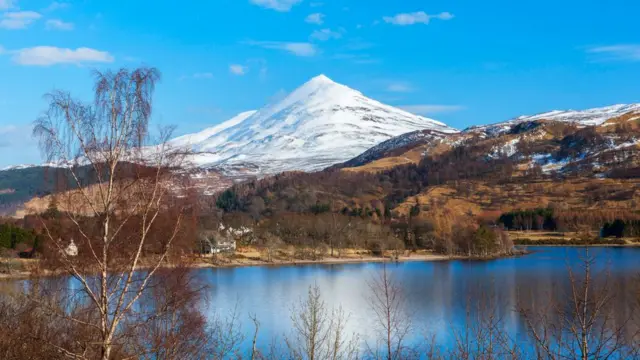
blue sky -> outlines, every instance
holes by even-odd
[[[156,92],[154,123],[177,125],[176,135],[196,131],[228,119],[238,112],[257,108],[321,73],[390,105],[400,106],[459,127],[505,120],[515,116],[557,109],[577,109],[640,101],[640,31],[637,24],[640,2],[631,0],[444,1],[404,0],[229,0],[188,1],[86,0],[59,2],[32,0],[0,0],[0,165],[41,162],[40,155],[29,135],[31,123],[46,106],[41,96],[54,88],[68,90],[80,97],[91,99],[90,70],[148,65],[159,67],[164,77]]]

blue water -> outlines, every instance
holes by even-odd
[[[517,341],[525,341],[526,328],[524,320],[515,310],[521,304],[539,303],[551,294],[557,295],[568,291],[567,268],[580,272],[585,249],[576,247],[530,247],[534,252],[526,256],[488,261],[460,261],[406,262],[385,265],[402,290],[404,312],[412,319],[413,331],[412,341],[424,341],[424,335],[433,335],[439,344],[450,345],[454,343],[456,331],[462,331],[469,322],[473,323],[473,315],[479,304],[493,304],[502,320],[503,327]],[[328,307],[341,307],[349,316],[348,330],[359,334],[362,340],[373,342],[375,322],[369,299],[371,293],[368,283],[372,277],[379,273],[384,265],[379,263],[358,264],[281,266],[197,270],[200,277],[209,285],[206,311],[208,315],[225,314],[237,307],[243,330],[250,339],[254,331],[248,315],[256,315],[261,325],[258,344],[264,348],[275,338],[289,334],[291,327],[290,315],[293,304],[306,295],[309,286],[318,286]],[[609,270],[609,280],[620,293],[630,291],[640,273],[640,248],[590,248],[589,254],[595,258],[594,272]],[[626,307],[620,306],[621,313],[627,311]]]

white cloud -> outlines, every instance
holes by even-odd
[[[50,30],[56,30],[69,31],[74,29],[74,24],[69,22],[65,22],[61,20],[57,19],[51,19],[46,21],[46,28]]]
[[[196,73],[189,75],[184,75],[179,78],[179,80],[194,79],[213,79],[213,74],[209,72],[198,72],[200,73]]]
[[[330,29],[324,29],[320,30],[316,30],[309,36],[313,39],[315,39],[321,41],[327,41],[331,39],[337,39],[342,37],[342,34],[339,32],[333,31]]]
[[[63,9],[69,7],[69,4],[67,3],[63,3],[55,1],[43,10],[48,12],[55,11],[61,9]]]
[[[248,41],[247,44],[251,45],[258,46],[269,49],[274,49],[286,51],[297,56],[306,57],[311,57],[316,55],[318,51],[314,44],[306,42],[289,42],[267,41]]]
[[[247,73],[248,68],[242,65],[238,64],[233,64],[229,66],[229,69],[232,74],[239,75],[243,75]]]
[[[390,83],[387,87],[387,91],[394,92],[411,92],[415,89],[409,84],[404,82],[396,82],[394,83]]]
[[[443,12],[439,14],[433,15],[426,14],[424,11],[409,13],[404,13],[398,14],[394,16],[386,16],[382,19],[387,23],[389,23],[402,26],[418,24],[427,24],[433,19],[445,20],[449,20],[453,19],[454,15],[448,12]]]
[[[14,12],[8,12],[4,13],[0,19],[0,28],[5,29],[14,30],[21,29],[25,29],[34,22],[42,17],[42,15],[36,12],[32,11],[18,11]]]
[[[343,60],[350,61],[356,64],[375,64],[383,62],[378,58],[373,58],[368,54],[346,53],[339,53],[332,56],[332,59],[337,60]]]
[[[14,1],[12,0],[0,0],[0,11],[3,11],[8,10],[14,7]]]
[[[615,45],[592,47],[587,49],[587,52],[599,56],[599,60],[610,61],[640,61],[640,44],[618,44],[620,45]]]
[[[80,65],[86,63],[109,63],[114,61],[114,57],[107,52],[84,47],[75,49],[53,47],[51,46],[39,46],[30,48],[24,48],[13,52],[13,62],[23,65],[38,66],[48,66],[58,64],[71,64]]]
[[[324,23],[324,17],[325,15],[321,13],[314,13],[309,15],[308,15],[305,20],[308,23],[320,25]]]
[[[284,12],[290,11],[293,6],[301,2],[303,0],[250,0],[250,2],[254,4],[265,8],[272,9],[277,11]]]
[[[466,108],[464,106],[456,105],[449,105],[427,104],[417,104],[415,105],[406,105],[398,106],[398,108],[402,109],[411,113],[422,115],[427,115],[439,113],[453,112],[463,110]]]

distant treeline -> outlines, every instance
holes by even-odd
[[[36,238],[35,232],[10,223],[2,223],[0,226],[0,248],[11,249],[15,249],[19,244],[23,244],[29,246],[33,246]]]
[[[601,237],[615,237],[619,238],[624,237],[640,237],[640,220],[625,220],[617,219],[612,222],[605,223],[600,233]]]
[[[538,208],[536,209],[516,210],[504,213],[499,217],[498,221],[506,230],[524,230],[529,231],[533,230],[542,231],[575,231],[583,229],[598,230],[607,226],[614,235],[605,235],[608,236],[616,236],[621,232],[620,228],[625,228],[626,233],[631,234],[640,234],[640,226],[632,225],[630,224],[640,224],[640,214],[631,210],[573,210],[569,211],[565,210],[556,210],[552,208]],[[626,236],[638,236],[636,235],[623,235]],[[626,227],[621,225],[626,223]]]

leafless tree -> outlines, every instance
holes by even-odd
[[[292,359],[318,360],[322,359],[339,360],[358,359],[357,336],[346,334],[345,330],[347,318],[342,309],[329,310],[322,299],[318,286],[309,287],[307,298],[301,300],[299,304],[293,308],[291,317],[294,333],[292,337],[285,339]]]
[[[467,299],[466,320],[463,329],[453,330],[455,340],[453,349],[449,352],[450,357],[460,359],[525,359],[519,345],[511,336],[504,326],[504,315],[513,311],[494,294],[483,289],[476,293],[470,292]]]
[[[47,95],[49,110],[35,122],[33,131],[47,160],[68,167],[68,178],[64,183],[73,185],[56,197],[65,225],[63,233],[58,233],[45,218],[41,219],[47,243],[47,263],[58,271],[71,275],[79,284],[84,297],[83,310],[78,313],[56,313],[57,320],[78,325],[96,337],[84,345],[82,351],[51,341],[51,345],[68,357],[111,359],[117,351],[126,351],[127,340],[123,335],[123,329],[135,327],[134,322],[142,324],[175,310],[175,298],[164,304],[156,304],[154,314],[139,312],[138,302],[151,288],[164,285],[154,279],[162,265],[170,260],[177,261],[190,244],[181,241],[188,239],[185,215],[189,207],[184,192],[177,193],[184,183],[178,172],[170,171],[179,166],[185,154],[181,149],[171,149],[167,142],[171,131],[161,130],[159,140],[150,146],[148,126],[152,110],[152,95],[160,74],[155,68],[142,68],[134,70],[95,72],[95,98],[93,103],[85,103],[62,91],[55,91]],[[77,243],[77,255],[68,248],[71,236]],[[41,306],[42,311],[51,309]]]
[[[639,334],[633,331],[631,325],[633,310],[627,315],[619,316],[623,309],[617,308],[614,302],[615,294],[608,271],[598,271],[594,269],[595,259],[586,249],[580,265],[581,269],[577,272],[568,265],[569,294],[553,291],[546,303],[536,305],[519,305],[519,312],[525,319],[530,335],[534,341],[538,357],[553,359],[593,359],[630,358],[638,355],[632,344]]]
[[[411,318],[405,311],[405,302],[403,293],[395,278],[388,272],[386,264],[383,264],[382,268],[369,282],[370,295],[369,300],[370,305],[375,314],[376,330],[378,339],[375,345],[367,344],[369,356],[375,359],[384,359],[388,360],[403,359],[408,359],[417,357],[416,350],[408,345],[407,337],[413,329]]]

